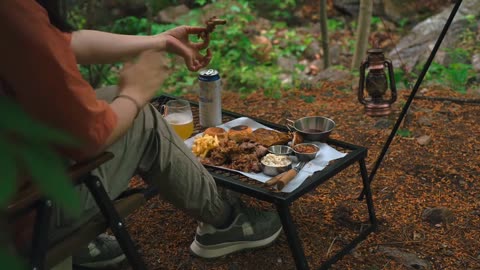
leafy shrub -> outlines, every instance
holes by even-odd
[[[80,201],[71,183],[66,171],[65,161],[58,154],[53,146],[78,146],[78,141],[60,131],[49,128],[35,121],[16,104],[6,97],[0,96],[0,113],[9,116],[0,118],[0,166],[2,174],[0,193],[0,213],[4,212],[7,206],[17,191],[19,178],[26,175],[31,176],[32,183],[46,196],[56,202],[75,216],[79,215],[81,211]],[[4,231],[0,231],[0,260],[4,269],[23,269],[21,260],[15,256],[4,241],[8,239]]]

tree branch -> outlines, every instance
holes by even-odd
[[[480,104],[480,99],[466,99],[462,98],[446,97],[440,97],[422,96],[415,96],[415,99],[425,100],[438,101],[448,101],[461,104]],[[408,97],[406,94],[405,97]]]

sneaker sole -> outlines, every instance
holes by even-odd
[[[125,254],[123,254],[119,256],[112,259],[101,261],[89,263],[75,264],[73,265],[77,266],[91,268],[105,268],[110,266],[115,265],[121,262],[126,258]]]
[[[256,248],[261,247],[268,245],[274,241],[278,236],[282,230],[280,226],[279,230],[269,237],[267,238],[255,241],[248,241],[232,242],[214,245],[206,246],[201,244],[195,240],[193,242],[190,247],[190,250],[197,256],[207,259],[220,257],[228,254],[246,249]]]

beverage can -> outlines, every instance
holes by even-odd
[[[210,127],[217,126],[222,124],[221,103],[221,81],[220,76],[218,71],[214,69],[209,69],[200,71],[198,77],[200,90],[199,91],[199,115],[200,125],[203,127]]]

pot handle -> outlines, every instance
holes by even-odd
[[[294,126],[294,122],[296,122],[287,118],[286,120],[285,118],[286,124],[286,126],[290,132],[294,131],[296,130]]]

